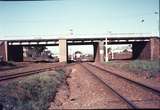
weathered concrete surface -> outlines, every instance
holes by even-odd
[[[133,51],[133,59],[152,59],[150,60],[159,59],[160,57],[160,39],[158,38],[151,38],[150,41],[146,42],[137,42],[133,43],[132,47]]]
[[[102,41],[100,42],[99,43],[99,47],[100,51],[99,49],[100,55],[100,61],[101,63],[104,62],[104,42]]]
[[[59,61],[62,62],[67,62],[67,58],[68,48],[67,43],[65,39],[61,39],[60,41],[59,39]]]
[[[7,41],[0,41],[0,56],[4,57],[3,58],[2,60],[4,61],[8,61],[8,52],[7,54],[8,50]]]
[[[151,38],[150,42],[151,44],[151,60],[156,59],[160,59],[160,38]]]
[[[101,42],[95,43],[93,44],[94,48],[94,56],[95,62],[104,62],[104,43],[102,40]]]
[[[98,59],[99,57],[98,58],[99,54],[97,52],[98,47],[98,43],[95,42],[93,45],[94,56],[94,60],[95,62],[100,60]]]
[[[150,46],[150,42],[140,42],[138,43],[137,41],[135,44],[134,42],[132,46],[133,52],[133,59],[150,59],[151,54],[150,51],[151,50]]]

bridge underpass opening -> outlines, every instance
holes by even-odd
[[[110,45],[106,45],[108,46],[107,49],[108,53],[108,57],[109,61],[116,60],[129,60],[133,59],[133,55],[132,44],[108,44]],[[106,55],[106,52],[105,53]]]
[[[79,62],[80,61],[81,62],[94,61],[94,46],[92,45],[68,45],[68,56],[67,54],[68,58],[67,61],[68,63],[75,62]]]
[[[24,46],[23,49],[23,61],[30,62],[58,62],[59,60],[58,56],[59,52],[59,50],[58,46]]]
[[[7,49],[8,53],[7,51],[8,57],[8,61],[22,62],[23,60],[23,46],[19,45],[10,45],[12,46],[8,46],[8,51]]]
[[[42,45],[36,46],[38,45],[34,46],[36,45],[9,45],[8,48],[8,61],[23,62],[37,62],[41,61],[50,62],[57,62],[59,61],[56,49],[56,46],[58,49],[58,46],[49,45],[51,46]]]

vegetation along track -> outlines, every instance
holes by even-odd
[[[127,103],[133,108],[160,108],[160,92],[156,89],[150,87],[137,82],[126,78],[110,71],[108,71],[104,69],[99,67],[92,64],[86,63],[85,63],[81,65],[95,76],[99,80],[107,86],[122,99]]]
[[[57,69],[55,68],[60,68],[66,66],[64,65],[58,65],[54,67],[47,67],[39,69],[31,70],[23,72],[19,72],[17,73],[11,74],[0,76],[0,82],[3,81],[4,81],[17,78],[22,77],[23,77],[36,74],[39,73],[47,71],[51,71]]]

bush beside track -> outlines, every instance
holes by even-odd
[[[147,75],[147,78],[155,77],[160,75],[160,58],[158,61],[158,59],[156,60],[137,60],[125,62],[121,61],[117,63],[118,62],[113,61],[107,62],[107,64],[112,66],[118,68],[126,70],[131,71],[134,73],[139,74],[143,74],[144,72],[144,75]]]
[[[59,71],[55,71],[45,72],[41,74],[34,75],[23,78],[18,81],[18,80],[11,81],[6,84],[0,85],[0,106],[3,106],[3,110],[47,110],[49,106],[49,103],[54,99],[56,92],[57,88],[61,83],[61,82],[65,80],[65,75],[63,70],[57,70]]]

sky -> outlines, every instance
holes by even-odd
[[[57,36],[69,35],[71,33],[70,29],[75,35],[82,34],[105,34],[110,32],[113,33],[151,33],[155,35],[158,35],[159,14],[155,14],[155,12],[159,12],[159,0],[52,0],[48,1],[22,1],[14,2],[9,1],[5,2],[6,1],[0,1],[0,39],[13,39],[18,36],[18,38],[27,38],[40,35],[45,35],[44,39],[48,35],[52,37]],[[77,49],[83,53],[87,53],[92,54],[93,52],[93,46],[86,46],[82,48],[82,46],[75,46],[73,47],[69,47],[69,52],[74,53]],[[58,47],[48,47],[48,49],[54,51],[54,53],[59,54]],[[144,20],[144,22],[140,21]]]
[[[8,37],[16,36],[23,37],[21,36],[44,35],[69,35],[71,28],[74,34],[106,34],[107,32],[118,33],[152,33],[158,35],[158,31],[159,15],[154,13],[159,11],[159,0],[52,0],[48,1],[32,1],[10,2],[0,1],[0,38],[2,39]],[[144,20],[144,22],[140,21]]]

